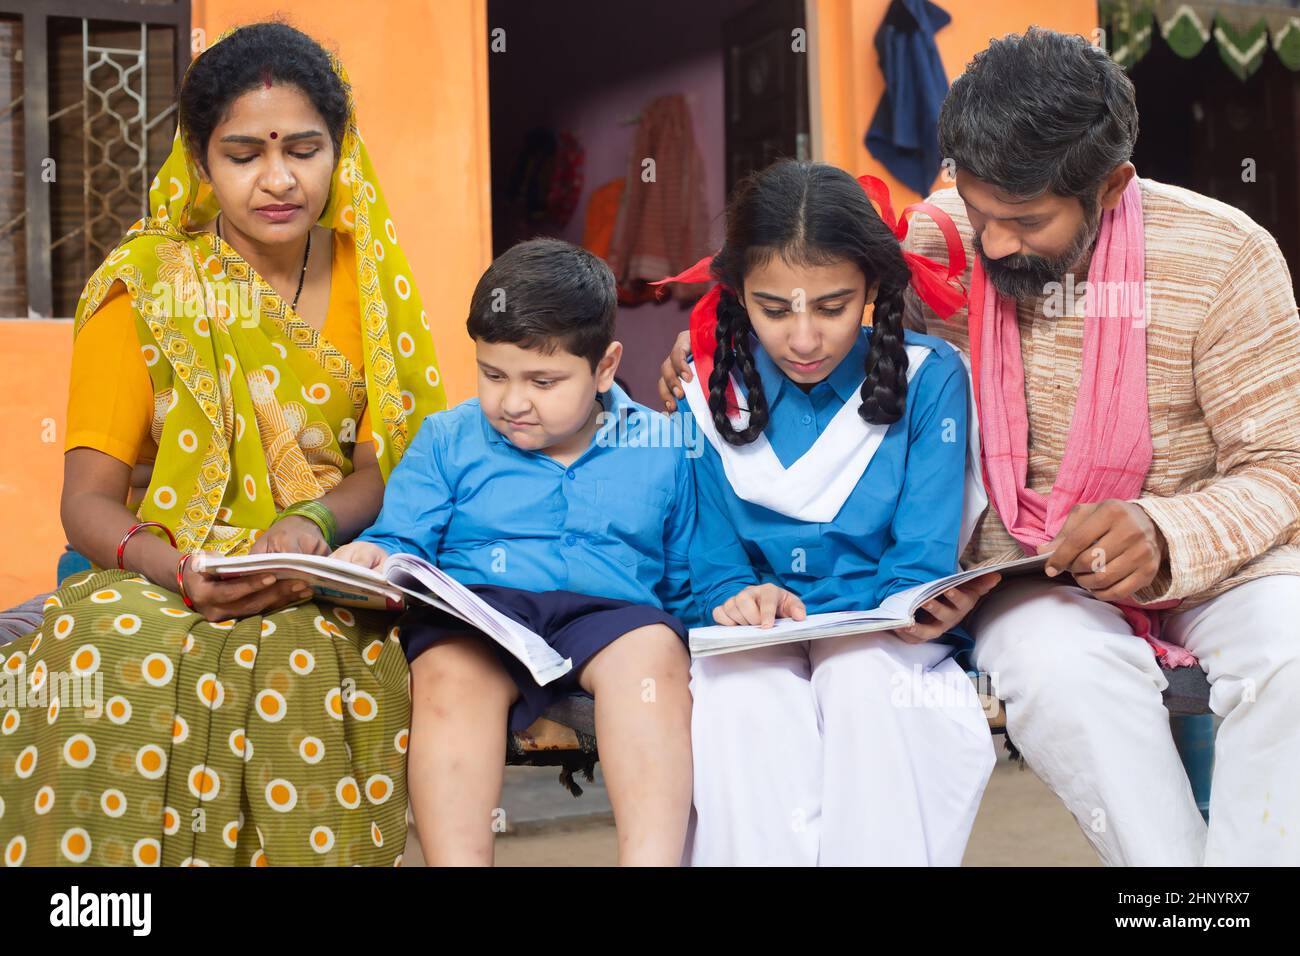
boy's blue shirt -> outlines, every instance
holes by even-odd
[[[693,613],[689,576],[689,549],[695,510],[693,473],[681,442],[664,447],[666,416],[635,403],[616,385],[599,397],[608,415],[585,452],[567,467],[542,453],[520,449],[492,427],[475,398],[425,418],[404,457],[389,477],[380,514],[374,525],[358,537],[390,552],[415,553],[436,564],[463,585],[488,584],[534,591],[565,590],[660,607],[687,620]]]
[[[800,596],[809,613],[874,608],[892,594],[957,571],[967,449],[968,375],[957,351],[938,338],[906,332],[905,343],[929,346],[932,350],[909,384],[904,416],[890,427],[864,474],[833,521],[823,523],[805,522],[738,498],[729,485],[716,450],[708,445],[694,463],[697,480],[697,525],[691,549],[693,583],[698,604],[697,615],[713,624],[712,610],[748,585],[772,582]],[[826,379],[804,393],[751,338],[757,367],[771,415],[764,432],[781,464],[788,468],[805,453],[847,401],[857,401],[872,330],[864,328],[851,351]],[[970,640],[960,628],[950,632],[949,641],[960,646]]]

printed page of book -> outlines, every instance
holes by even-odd
[[[350,607],[394,611],[401,610],[405,605],[403,594],[376,571],[325,556],[285,553],[264,553],[229,557],[200,552],[193,561],[194,569],[225,579],[270,574],[278,580],[303,580],[312,585],[316,597],[332,603]]]
[[[956,573],[891,595],[878,608],[860,611],[855,610],[809,615],[803,622],[780,617],[771,628],[753,626],[717,625],[693,628],[689,632],[690,650],[693,656],[700,657],[795,642],[902,628],[916,624],[915,615],[922,604],[951,588],[992,572],[1002,573],[1006,578],[1041,572],[1051,553],[1022,558],[996,565]]]
[[[421,588],[442,599],[451,613],[488,635],[525,666],[539,685],[545,685],[572,669],[572,661],[562,657],[536,633],[498,611],[443,571],[418,556],[400,554],[391,556],[384,564],[385,575],[395,584],[409,590]]]
[[[410,606],[403,596],[409,596],[460,618],[501,645],[528,669],[539,685],[545,685],[572,669],[572,661],[561,657],[540,636],[492,608],[437,567],[415,555],[391,555],[379,571],[325,556],[290,553],[268,553],[227,557],[201,553],[194,559],[194,568],[223,577],[236,577],[256,573],[271,573],[279,579],[303,579],[312,584],[316,597],[331,603],[393,611]]]
[[[809,615],[803,622],[787,618],[779,618],[770,629],[754,626],[716,625],[692,628],[689,633],[690,650],[693,656],[701,657],[787,643],[884,630],[907,626],[909,622],[879,610],[875,611],[844,611]]]

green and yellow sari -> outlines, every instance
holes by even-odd
[[[309,602],[264,616],[210,623],[188,609],[177,595],[129,571],[99,570],[74,576],[47,600],[41,628],[4,648],[0,706],[0,851],[5,865],[390,865],[400,861],[406,835],[405,765],[410,709],[407,663],[387,615]],[[180,550],[242,554],[285,506],[323,495],[351,473],[350,442],[368,405],[379,464],[386,479],[424,416],[445,406],[428,323],[351,109],[329,201],[319,223],[354,238],[364,364],[359,369],[294,312],[231,247],[200,228],[218,211],[180,137],[150,190],[150,216],[135,224],[90,280],[77,310],[77,333],[119,281],[127,287],[155,394],[153,436],[160,449],[139,518],[161,522],[175,532]]]

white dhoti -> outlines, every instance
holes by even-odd
[[[1210,708],[1223,719],[1217,735],[1208,834],[1177,753],[1160,693],[1168,684],[1148,645],[1132,634],[1120,612],[1077,587],[1038,580],[1013,581],[986,597],[973,618],[976,665],[991,675],[995,692],[1006,702],[1008,733],[1031,767],[1069,808],[1104,863],[1115,865],[1300,865],[1300,576],[1278,575],[1247,582],[1196,608],[1169,614],[1162,636],[1196,655],[1211,684]]]
[[[792,644],[695,659],[692,668],[695,815],[686,859],[693,865],[959,865],[995,757],[987,721],[971,681],[951,657],[952,647],[934,643],[911,645],[887,632]]]

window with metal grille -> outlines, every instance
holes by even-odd
[[[0,0],[0,171],[0,218],[0,317],[71,318],[84,282],[131,225],[146,213],[149,183],[169,151],[176,126],[176,94],[190,55],[190,0]]]

